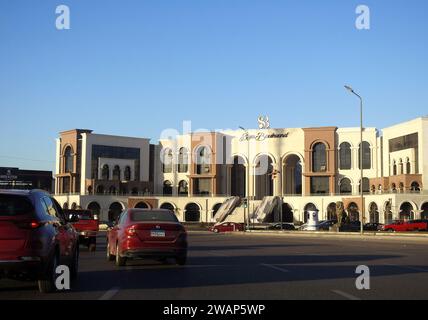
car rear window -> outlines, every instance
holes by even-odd
[[[18,216],[22,215],[31,214],[34,212],[34,208],[32,204],[28,198],[24,196],[0,194],[0,216]]]
[[[164,211],[134,211],[131,215],[131,220],[135,222],[148,222],[152,221],[163,222],[179,222],[177,218],[172,212]]]

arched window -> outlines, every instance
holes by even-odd
[[[199,206],[195,203],[190,203],[185,206],[185,221],[188,222],[199,222],[200,220],[200,210]]]
[[[408,157],[406,160],[406,174],[411,174],[411,165],[410,160]]]
[[[418,182],[412,182],[411,185],[411,191],[414,192],[419,192],[421,191],[420,186]]]
[[[168,210],[174,213],[176,213],[175,210],[175,209],[174,205],[168,202],[163,203],[160,207],[160,209],[163,209]]]
[[[92,202],[88,204],[87,209],[91,211],[93,215],[95,215],[99,216],[101,212],[101,207],[98,202]]]
[[[112,186],[110,186],[109,191],[110,194],[115,194],[116,192],[116,187]]]
[[[184,173],[188,172],[188,150],[185,148],[180,148],[179,152],[178,161],[178,172],[180,173]]]
[[[117,165],[116,165],[113,170],[113,180],[120,180],[120,171],[121,171],[119,166]]]
[[[393,174],[394,176],[397,175],[397,165],[395,159],[393,162]]]
[[[261,200],[265,197],[273,196],[274,188],[274,181],[272,178],[272,173],[274,168],[273,165],[273,161],[271,157],[262,153],[257,159],[256,165],[254,169],[255,183],[255,192],[256,200]]]
[[[362,182],[363,188],[363,193],[370,193],[370,182],[368,178],[364,177],[363,180],[363,184]],[[360,182],[359,191],[361,194],[361,184]],[[360,181],[361,183],[361,180]]]
[[[172,195],[172,184],[171,182],[167,180],[168,181],[164,181],[163,188],[163,194],[166,195]]]
[[[397,190],[397,188],[395,183],[392,183],[391,186],[391,190],[394,194]]]
[[[124,180],[126,181],[130,181],[131,179],[131,170],[130,166],[126,166],[124,172]]]
[[[350,179],[346,178],[343,178],[340,182],[340,193],[343,194],[351,194],[352,192],[352,188]]]
[[[343,170],[347,170],[351,169],[352,164],[351,157],[351,146],[349,143],[345,142],[340,145],[339,157],[340,161],[340,169]]]
[[[369,207],[370,221],[372,223],[379,223],[379,212],[378,207],[376,203],[372,202]]]
[[[73,161],[72,150],[70,146],[69,146],[65,149],[64,156],[64,171],[65,173],[69,173],[73,172]]]
[[[104,189],[103,185],[98,185],[96,190],[97,194],[102,194],[104,193]]]
[[[360,214],[359,213],[359,209],[357,204],[353,202],[351,202],[348,206],[348,215],[350,219],[350,221],[359,221]]]
[[[410,220],[414,219],[414,208],[412,204],[408,202],[404,202],[400,207],[400,220]]]
[[[363,156],[362,154],[363,160],[363,169],[371,169],[371,153],[370,144],[367,142],[365,140],[362,144],[362,150]],[[359,157],[359,168],[361,169],[361,162],[360,158],[361,146],[360,144]]]
[[[163,153],[163,160],[162,158],[163,164],[163,173],[170,173],[172,172],[173,156],[172,150],[168,148],[169,149],[165,149]]]
[[[198,149],[196,156],[197,156],[196,160],[197,168],[197,174],[206,174],[210,173],[211,155],[210,150],[206,147],[202,147]]]
[[[399,162],[399,172],[400,174],[404,174],[404,167],[402,159],[400,159]]]
[[[103,166],[102,171],[102,180],[109,180],[110,177],[109,176],[110,172],[109,167],[107,164]]]
[[[188,193],[188,185],[187,181],[183,180],[179,182],[178,189],[178,194],[181,195],[186,195],[187,197]]]
[[[313,172],[323,172],[327,171],[327,162],[326,145],[323,143],[318,143],[314,145],[312,153],[313,159]]]
[[[245,163],[243,158],[239,156],[235,156],[231,170],[231,174],[230,178],[231,184],[231,196],[234,196],[245,197],[246,193],[246,168],[244,163]]]

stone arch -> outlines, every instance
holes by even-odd
[[[290,195],[301,195],[303,191],[303,166],[302,159],[300,155],[295,153],[289,153],[284,157],[282,159],[282,178],[283,194]]]
[[[254,168],[255,184],[255,196],[258,201],[268,196],[273,196],[274,192],[274,182],[271,175],[274,169],[275,164],[274,159],[267,154],[260,154],[256,159],[256,164]]]
[[[174,204],[171,202],[165,202],[161,204],[159,208],[162,209],[164,209],[172,211],[174,213],[176,213],[176,208],[175,204]]]
[[[117,201],[116,202],[112,202],[109,206],[109,208],[108,217],[109,221],[115,221],[120,215],[126,207],[121,202]]]
[[[200,205],[194,202],[189,202],[185,207],[184,213],[185,221],[188,222],[200,222],[201,216],[201,209]]]
[[[135,204],[134,208],[145,209],[151,209],[151,207],[149,203],[145,201],[139,201],[139,202]]]
[[[245,164],[245,158],[238,156],[233,156],[233,163],[231,169],[231,174],[230,178],[231,186],[231,196],[238,196],[242,198],[246,196],[247,171]]]

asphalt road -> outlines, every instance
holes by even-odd
[[[419,241],[396,239],[392,240],[300,237],[286,236],[228,235],[218,235],[205,232],[191,232],[189,236],[189,258],[187,266],[177,266],[172,261],[167,265],[163,265],[156,261],[145,261],[131,262],[126,267],[118,268],[111,262],[107,262],[105,256],[105,242],[103,237],[99,238],[99,245],[96,253],[89,253],[85,248],[81,248],[79,280],[72,291],[43,295],[38,293],[36,284],[31,282],[21,282],[4,279],[0,279],[0,300],[11,299],[120,299],[201,300],[236,299],[240,300],[281,299],[428,299],[428,241]],[[370,290],[361,291],[356,289],[355,282],[357,276],[354,271],[358,265],[368,265],[371,274]]]

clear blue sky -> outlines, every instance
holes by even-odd
[[[355,126],[359,125],[358,100],[343,89],[343,84],[351,84],[366,100],[365,125],[381,128],[405,120],[428,114],[428,0],[395,1],[387,0],[354,1],[340,0],[256,0],[89,0],[0,0],[0,106],[1,114],[0,137],[0,165],[52,170],[54,166],[55,140],[59,131],[75,128],[87,128],[102,133],[149,137],[155,143],[164,128],[181,129],[183,120],[192,120],[192,128],[225,129],[241,126],[255,127],[258,114],[269,114],[272,127],[297,127],[330,125]],[[367,4],[371,10],[371,31],[360,31],[355,28],[355,9],[358,4]],[[69,5],[71,12],[71,30],[59,31],[55,28],[55,7],[61,4]]]

